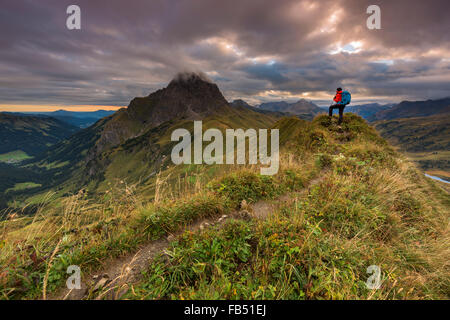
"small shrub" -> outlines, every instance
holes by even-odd
[[[210,188],[219,194],[227,197],[236,203],[238,203],[243,200],[250,202],[254,202],[263,198],[272,198],[279,194],[278,184],[272,176],[262,175],[249,172],[242,172],[238,173],[235,173],[209,185]]]
[[[333,162],[333,160],[332,156],[328,154],[321,153],[316,155],[316,164],[319,168],[323,169],[331,166]]]

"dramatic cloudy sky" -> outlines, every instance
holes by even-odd
[[[60,107],[78,109],[106,106],[125,106],[133,97],[146,95],[165,86],[178,71],[203,71],[218,84],[227,99],[242,98],[255,104],[263,101],[309,99],[325,105],[339,85],[351,91],[355,100],[362,102],[377,101],[384,102],[450,96],[450,0],[323,0],[319,1],[305,0],[219,0],[69,0],[2,0],[0,7],[0,110],[23,110],[48,109]],[[72,3],[81,7],[81,30],[67,30],[66,25],[66,9]],[[381,30],[370,30],[366,27],[367,7],[373,3],[381,7]]]

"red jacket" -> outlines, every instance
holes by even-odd
[[[333,100],[336,102],[337,102],[337,103],[342,101],[342,91],[338,91],[335,96]]]

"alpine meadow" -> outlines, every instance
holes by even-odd
[[[276,318],[284,300],[448,300],[450,296],[450,129],[450,37],[449,2],[441,0],[420,1],[298,0],[266,1],[115,1],[41,1],[35,3],[20,0],[0,5],[0,300],[146,300],[182,317],[237,315]]]

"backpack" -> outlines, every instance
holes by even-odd
[[[345,105],[349,104],[351,101],[351,95],[348,91],[344,91],[343,90],[342,95],[341,103]]]

